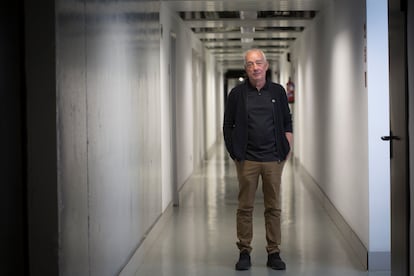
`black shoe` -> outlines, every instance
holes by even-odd
[[[247,251],[243,251],[240,253],[239,260],[236,264],[235,267],[236,270],[249,270],[251,266],[251,262],[249,253]]]
[[[286,269],[286,265],[282,260],[280,257],[279,253],[271,253],[273,254],[269,254],[268,257],[267,266],[275,270],[284,270]]]

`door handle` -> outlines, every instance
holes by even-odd
[[[401,140],[401,137],[393,135],[393,134],[390,130],[390,135],[388,136],[383,136],[382,135],[381,140],[386,141],[390,141],[389,145],[390,149],[390,159],[394,158],[393,157],[393,145],[392,140]]]
[[[395,136],[392,135],[388,136],[383,136],[382,135],[381,140],[386,141],[396,140],[400,140],[400,137],[399,136]]]

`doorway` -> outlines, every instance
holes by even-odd
[[[389,9],[388,13],[389,17],[389,44],[390,90],[390,133],[382,139],[389,141],[390,145],[391,173],[391,271],[392,275],[410,275],[410,245],[412,241],[410,243],[410,212],[409,157],[408,116],[409,112],[408,97],[408,76],[413,75],[408,73],[408,49],[412,52],[407,43],[407,22],[407,9],[408,1],[390,0],[388,2]]]

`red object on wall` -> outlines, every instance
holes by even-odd
[[[294,103],[295,99],[295,85],[291,80],[291,78],[289,78],[289,80],[286,85],[286,91],[289,104],[290,103]]]

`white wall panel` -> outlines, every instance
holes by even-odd
[[[171,55],[175,54],[177,66],[176,71],[176,96],[177,154],[177,169],[178,187],[180,188],[191,175],[197,165],[204,156],[209,146],[213,145],[216,140],[211,137],[218,135],[217,128],[221,129],[221,118],[219,127],[216,123],[216,94],[222,92],[217,91],[214,77],[210,78],[205,75],[214,76],[217,69],[210,55],[206,53],[200,42],[177,14],[171,11],[165,3],[161,3],[160,21],[162,26],[161,53],[161,78],[162,156],[162,177],[163,211],[172,200],[173,194],[171,175],[172,161],[170,113],[171,102],[175,99],[171,98],[169,72]],[[170,37],[172,33],[176,38],[176,53],[171,53]],[[199,79],[194,78],[194,74],[199,76]]]
[[[296,98],[294,119],[295,125],[295,154],[323,191],[369,251],[374,244],[386,250],[388,244],[387,239],[375,237],[374,232],[388,226],[386,220],[382,226],[375,223],[370,225],[369,219],[372,211],[369,207],[371,197],[369,172],[373,173],[387,185],[389,176],[383,166],[376,166],[369,154],[369,126],[378,125],[382,127],[388,126],[388,121],[382,117],[368,117],[369,107],[376,102],[387,103],[387,96],[372,89],[373,98],[368,98],[370,89],[365,87],[365,73],[366,67],[364,53],[366,42],[364,35],[364,25],[366,21],[366,7],[363,1],[342,1],[338,0],[332,2],[319,12],[314,21],[297,41],[291,54],[293,69],[296,73]],[[386,187],[382,186],[377,193],[387,194]],[[387,211],[386,203],[383,209],[374,210],[377,214]],[[371,80],[378,82],[380,78],[373,73]]]

